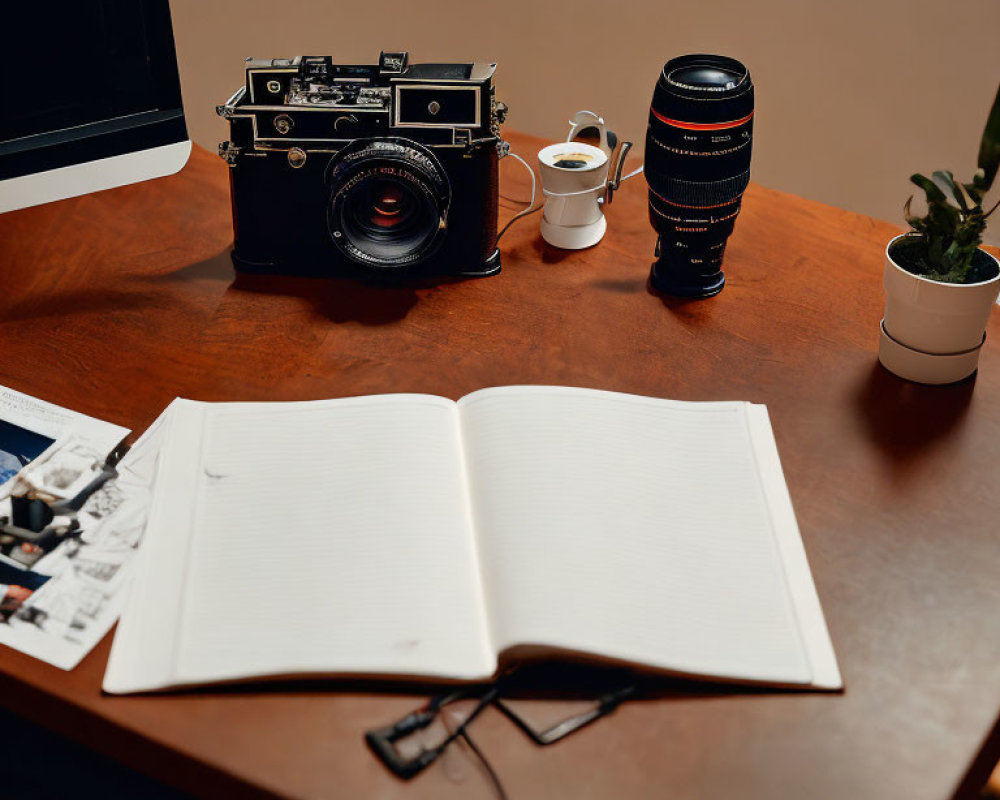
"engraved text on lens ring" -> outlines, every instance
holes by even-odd
[[[650,139],[661,148],[675,154],[681,155],[700,156],[720,156],[730,154],[750,145],[751,139],[732,147],[719,150],[699,151],[693,151],[678,148],[665,144],[651,135]]]
[[[650,206],[651,210],[660,217],[669,221],[677,223],[694,223],[715,224],[729,220],[738,216],[739,211],[733,213],[723,217],[717,218],[712,218],[708,220],[693,220],[669,215],[654,206]]]

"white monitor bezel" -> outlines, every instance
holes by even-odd
[[[192,148],[191,140],[187,139],[178,142],[15,177],[0,181],[0,213],[52,202],[173,174],[181,170],[188,161]]]

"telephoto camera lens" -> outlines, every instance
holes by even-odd
[[[725,284],[722,264],[725,248],[741,206],[742,196],[749,182],[754,104],[754,90],[748,70],[741,62],[724,56],[698,54],[677,57],[665,63],[654,90],[647,132],[644,171],[649,187],[649,217],[658,235],[656,258],[651,271],[651,284],[658,290],[674,296],[700,298],[718,294]]]

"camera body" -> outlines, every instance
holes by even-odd
[[[499,134],[507,107],[495,101],[493,79],[496,64],[409,64],[407,53],[381,53],[378,65],[335,65],[329,56],[247,60],[245,84],[217,111],[230,125],[230,138],[218,147],[229,168],[234,229],[233,263],[237,271],[319,277],[353,277],[370,281],[399,281],[434,276],[488,276],[501,270],[497,239],[498,161],[508,147]]]

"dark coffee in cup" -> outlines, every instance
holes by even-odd
[[[584,152],[569,152],[562,153],[551,163],[555,167],[565,169],[585,169],[596,165],[597,161],[591,154]]]

